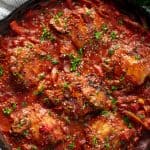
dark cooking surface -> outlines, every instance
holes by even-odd
[[[0,89],[0,121],[1,119],[0,129],[6,140],[13,148],[26,150],[37,149],[54,149],[58,150],[67,149],[87,149],[115,150],[124,148],[130,150],[134,149],[143,131],[149,132],[150,126],[150,120],[149,116],[150,110],[150,81],[148,76],[150,75],[150,33],[124,15],[119,12],[112,3],[100,1],[96,3],[83,0],[77,2],[73,5],[59,1],[56,3],[43,2],[37,7],[27,12],[20,21],[15,20],[10,23],[11,29],[8,34],[4,36],[0,36]]]

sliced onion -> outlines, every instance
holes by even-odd
[[[57,81],[56,80],[58,76],[58,71],[57,67],[54,67],[51,72],[51,77],[53,81]]]
[[[145,129],[150,130],[150,127],[146,124],[138,117],[133,113],[129,111],[124,111],[125,115],[132,119],[134,121],[142,125]]]
[[[94,67],[96,70],[96,72],[97,70],[100,76],[104,76],[102,68],[100,65],[94,65]]]

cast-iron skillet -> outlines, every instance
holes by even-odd
[[[136,4],[136,0],[112,0],[121,11],[148,29],[150,29],[150,7],[144,6],[140,6]],[[41,0],[29,0],[22,5],[11,13],[9,16],[4,19],[0,21],[0,34],[6,34],[9,29],[9,25],[12,20],[17,20],[22,17],[22,16],[27,10],[37,6],[39,2],[43,1]],[[150,135],[149,131],[145,131],[142,136],[141,140],[135,150],[149,150],[150,148]],[[0,149],[5,150],[11,150],[11,146],[6,142],[4,137],[0,132]],[[105,1],[109,1],[111,0],[107,0]]]

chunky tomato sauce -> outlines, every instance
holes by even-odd
[[[113,3],[101,0],[99,1],[90,1],[86,0],[72,1],[50,1],[42,2],[35,8],[27,11],[21,20],[15,20],[10,23],[10,32],[0,38],[0,130],[6,141],[14,150],[46,150],[50,149],[61,150],[78,150],[82,149],[89,150],[113,150],[126,149],[133,150],[136,146],[141,136],[142,132],[150,130],[150,46],[150,32],[118,11]]]

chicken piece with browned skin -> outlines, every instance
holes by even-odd
[[[82,7],[84,8],[77,8],[73,10],[65,9],[64,8],[64,12],[59,12],[50,20],[50,24],[58,31],[62,33],[66,33],[67,36],[71,37],[72,40],[76,47],[80,48],[84,46],[93,35],[93,31],[100,29],[101,25],[102,25],[102,21],[101,19],[94,9],[95,8],[90,9],[86,7]]]
[[[125,74],[125,78],[129,81],[135,85],[140,85],[144,83],[145,79],[149,76],[150,76],[150,60],[149,56],[148,56],[144,58],[140,58],[140,56],[136,55],[135,56],[133,55],[130,56],[126,51],[121,50],[117,50],[113,56],[112,58],[112,62],[111,62],[113,65],[115,74],[118,75]]]
[[[22,87],[27,89],[32,87],[37,86],[38,83],[41,78],[41,74],[45,75],[51,68],[51,61],[49,61],[47,57],[50,56],[45,52],[39,51],[39,47],[31,44],[29,44],[26,46],[20,47],[10,50],[10,64],[9,64],[12,81],[13,82],[17,85],[21,85]]]
[[[135,129],[130,129],[119,116],[110,112],[104,111],[103,115],[96,118],[88,123],[88,125],[86,129],[87,145],[86,149],[91,149],[89,148],[96,149],[105,150],[110,149],[110,148],[115,150],[118,149],[118,150],[122,148],[124,146],[129,148],[130,147],[130,143],[132,138],[135,137]],[[124,145],[124,143],[128,143],[128,145]]]
[[[72,114],[73,113],[79,117],[83,116],[88,113],[92,111],[94,111],[98,109],[106,109],[110,110],[111,108],[111,103],[108,99],[105,92],[102,90],[97,89],[91,86],[89,82],[87,77],[83,75],[79,75],[75,73],[64,73],[60,73],[59,72],[57,81],[55,81],[55,85],[54,90],[51,86],[51,90],[48,85],[47,87],[43,93],[45,94],[47,98],[50,102],[51,103],[58,107],[59,105],[62,109],[62,111],[68,112],[69,109],[69,115],[70,113]]]
[[[55,144],[63,140],[65,136],[66,132],[65,134],[67,128],[65,126],[64,122],[59,119],[58,118],[51,110],[47,110],[43,108],[38,104],[34,104],[33,106],[29,106],[26,108],[22,109],[19,111],[12,114],[11,117],[13,121],[13,124],[11,125],[12,129],[12,134],[18,134],[26,137],[32,140],[33,141],[40,141],[41,144],[48,144],[50,143]],[[27,133],[28,132],[27,136],[25,133]]]

